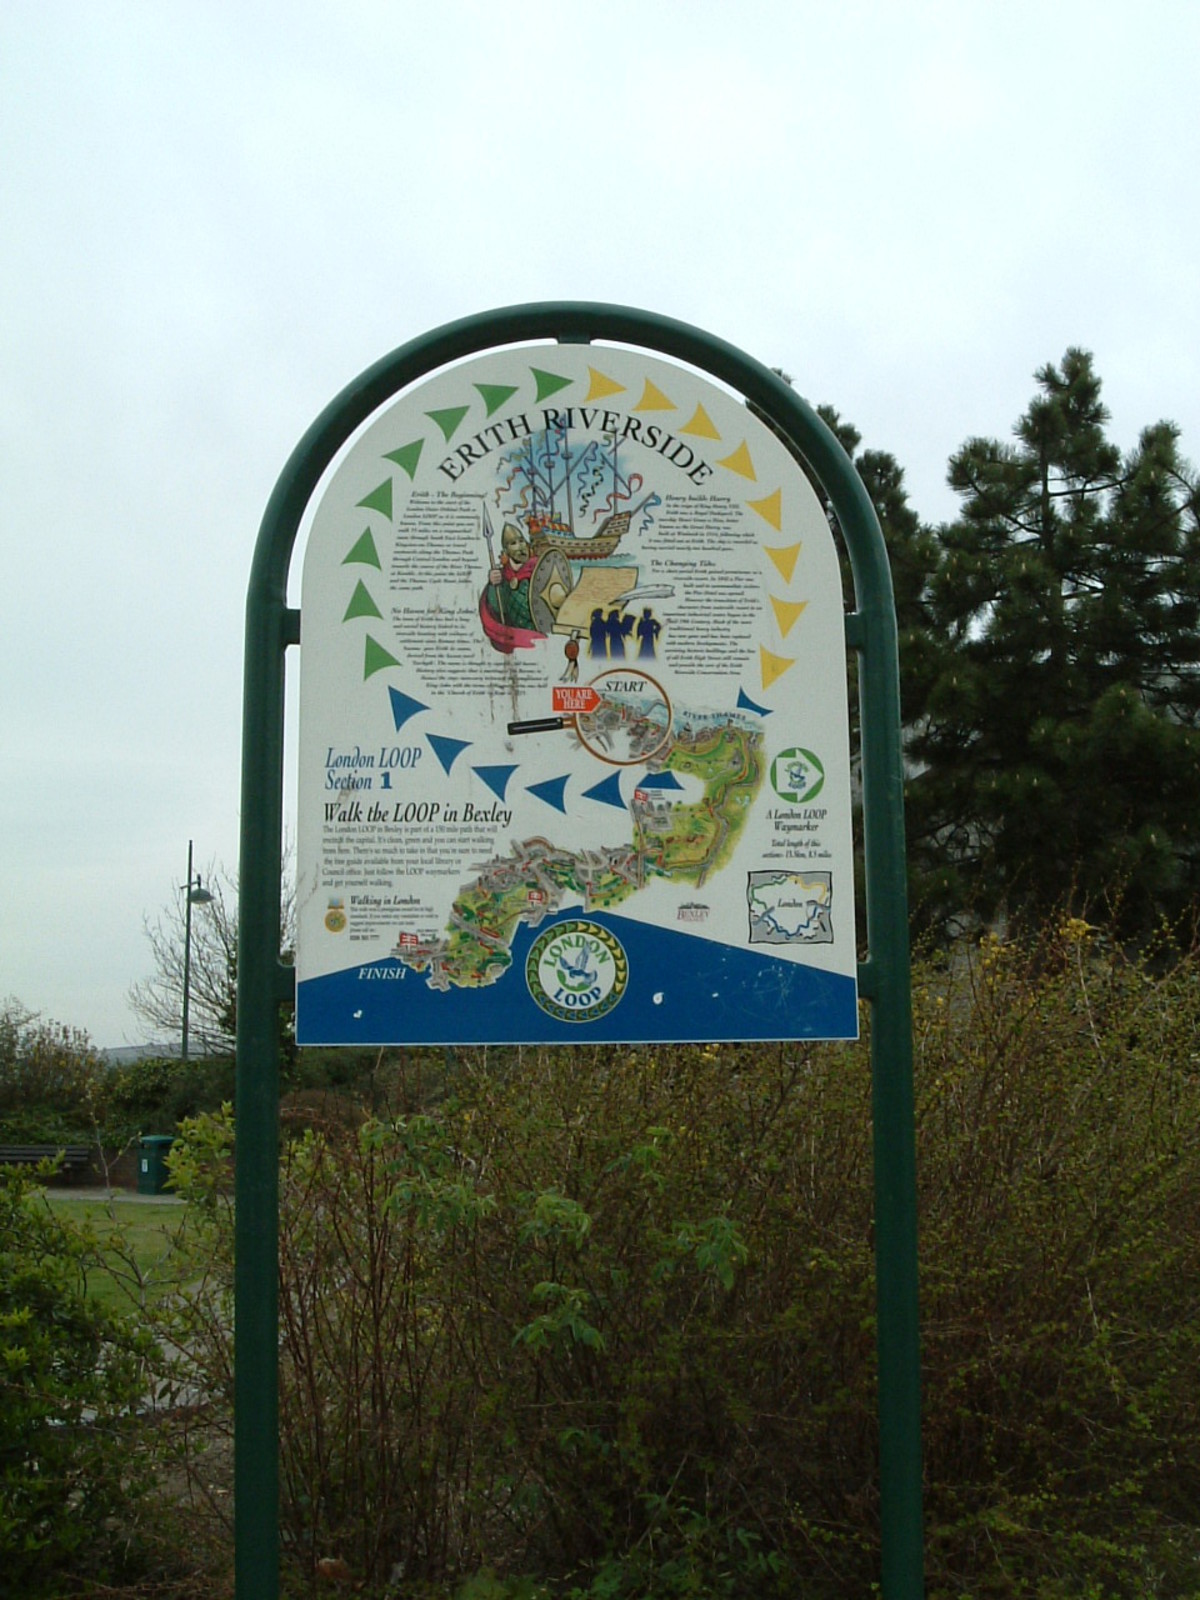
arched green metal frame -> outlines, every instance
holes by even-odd
[[[842,530],[853,575],[856,610],[846,617],[847,642],[860,656],[861,757],[868,957],[859,967],[860,994],[872,1004],[871,1049],[873,1088],[882,1586],[885,1600],[917,1600],[923,1592],[922,1484],[910,963],[908,938],[897,634],[890,571],[878,519],[850,459],[817,414],[766,366],[699,329],[646,311],[595,303],[549,302],[506,308],[449,323],[397,349],[364,371],[318,417],[295,448],[269,499],[257,540],[247,595],[243,739],[238,978],[235,1335],[235,1563],[238,1600],[274,1600],[278,1593],[278,1081],[281,1006],[294,998],[294,970],[279,961],[278,936],[281,890],[285,653],[300,640],[300,614],[287,604],[287,578],[300,522],[326,467],[357,428],[398,391],[440,367],[490,348],[539,341],[629,344],[684,361],[730,386],[758,407],[793,442],[828,495]]]

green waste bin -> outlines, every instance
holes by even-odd
[[[166,1188],[169,1178],[166,1160],[173,1142],[173,1136],[152,1135],[140,1137],[139,1145],[138,1178],[137,1189],[139,1194],[155,1195],[163,1193]]]

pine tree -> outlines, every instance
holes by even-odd
[[[889,452],[878,450],[860,451],[861,434],[831,407],[823,405],[816,410],[850,456],[872,502],[882,530],[890,564],[896,611],[901,675],[902,719],[907,727],[922,716],[930,686],[935,679],[940,649],[931,603],[931,586],[940,555],[933,529],[923,523],[909,501],[902,468]],[[853,604],[849,573],[844,579],[847,605]]]
[[[1200,689],[1196,629],[1200,600],[1198,496],[1169,423],[1150,428],[1127,459],[1107,437],[1100,382],[1088,352],[1070,348],[1059,367],[1047,365],[1035,375],[1039,391],[1015,427],[1015,443],[971,438],[950,461],[948,480],[963,500],[959,519],[940,532],[945,554],[933,581],[932,615],[945,647],[909,745],[915,765],[909,788],[910,841],[918,900],[926,917],[937,922],[965,909],[983,918],[1041,911],[1075,896],[1081,903],[1119,902],[1130,925],[1180,910],[1200,885],[1193,816],[1200,775]]]

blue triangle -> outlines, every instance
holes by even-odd
[[[739,689],[738,697],[736,703],[738,708],[752,711],[763,717],[772,714],[771,708],[764,708],[749,698],[743,689]]]
[[[502,802],[506,799],[506,788],[511,776],[517,769],[516,765],[490,765],[486,766],[476,766],[472,769]]]
[[[426,734],[427,739],[448,776],[454,763],[460,753],[469,746],[470,741],[462,741],[443,736]]]
[[[568,776],[564,775],[528,787],[528,791],[554,808],[565,814],[564,794]]]
[[[681,790],[683,786],[672,772],[664,771],[658,773],[646,775],[638,780],[637,787],[643,789],[670,789]]]
[[[427,705],[389,686],[390,702],[396,730],[399,731],[407,720],[419,712],[428,709]]]
[[[626,809],[625,803],[621,797],[618,773],[614,773],[584,792],[584,796],[620,809]]]

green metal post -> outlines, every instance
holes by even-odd
[[[844,535],[854,578],[857,612],[847,619],[847,638],[859,654],[865,888],[869,958],[860,968],[860,991],[872,1006],[871,1039],[873,1109],[882,1584],[884,1600],[919,1600],[924,1592],[918,1257],[911,994],[897,628],[891,577],[882,532],[862,481],[831,431],[781,382],[773,414],[800,449],[828,495]]]
[[[273,1600],[278,1591],[278,1125],[279,1007],[284,993],[279,955],[282,849],[284,654],[287,616],[285,592],[257,555],[247,602],[240,855],[237,1007],[235,1293],[235,1577],[239,1598]]]
[[[357,426],[400,389],[448,362],[500,345],[542,339],[623,342],[683,360],[730,385],[769,416],[796,445],[829,496],[847,543],[858,607],[846,630],[860,657],[868,961],[860,968],[861,991],[873,1006],[872,1053],[875,1154],[882,1568],[884,1600],[918,1600],[923,1592],[919,1350],[911,1025],[896,627],[886,550],[875,514],[849,458],[816,414],[766,367],[700,330],[648,312],[589,303],[546,303],[508,308],[449,324],[392,352],[350,384],[312,424],[284,469],[263,517],[248,590],[244,699],[238,979],[235,1562],[238,1600],[274,1600],[278,1593],[278,1104],[279,1006],[293,994],[294,974],[278,960],[282,840],[284,655],[299,638],[299,618],[285,604],[288,566],[302,515],[326,467]]]

